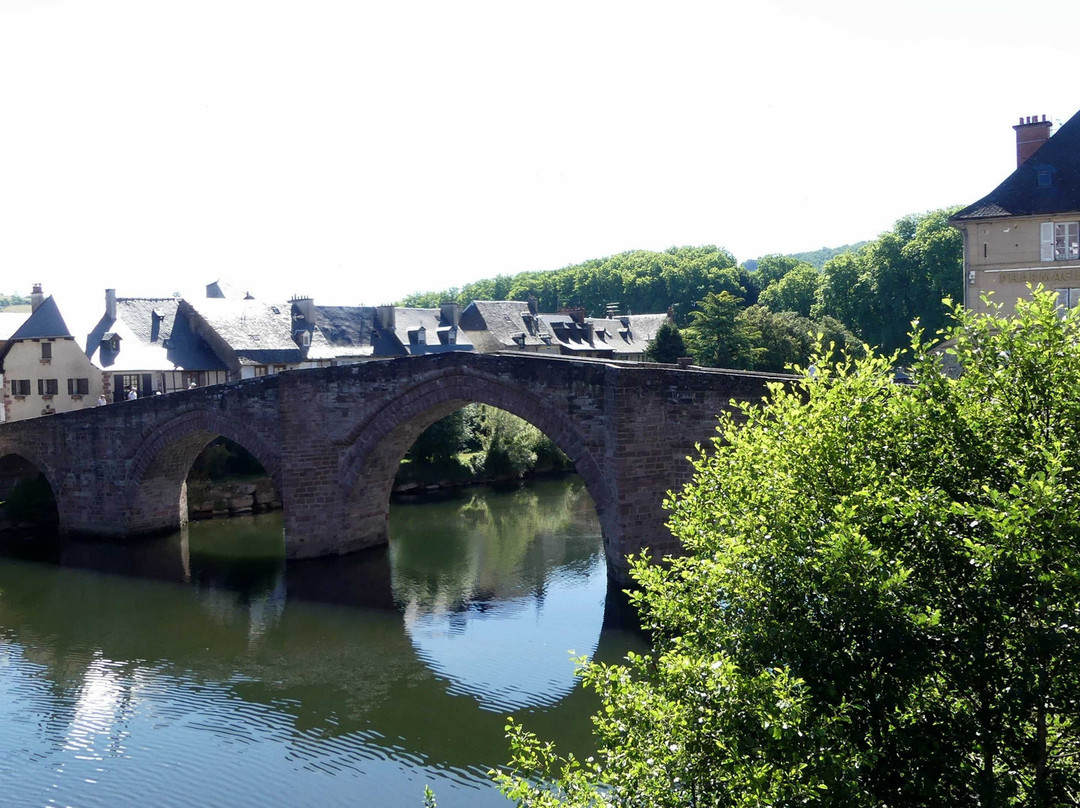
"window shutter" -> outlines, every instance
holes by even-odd
[[[68,378],[67,382],[68,390],[68,394],[71,395],[75,394],[74,379]]]
[[[44,395],[45,388],[44,385],[44,380],[39,378],[37,381],[38,391],[38,395]]]
[[[1040,224],[1041,244],[1041,261],[1054,261],[1054,224],[1051,222],[1045,222]]]

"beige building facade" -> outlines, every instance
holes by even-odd
[[[1080,305],[1080,113],[1061,126],[1051,137],[1051,122],[1028,117],[1015,126],[1017,137],[1017,169],[987,196],[955,214],[949,221],[964,234],[964,305],[973,311],[986,312],[993,304],[1000,304],[1005,315],[1014,312],[1017,301],[1031,298],[1031,289],[1040,286],[1057,292],[1060,305],[1065,309]]]

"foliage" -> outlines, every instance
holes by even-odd
[[[424,797],[423,808],[437,808],[437,804],[434,793],[429,786],[425,785],[424,790]]]
[[[913,387],[891,383],[894,356],[815,361],[818,371],[788,388],[774,384],[768,404],[722,416],[717,438],[695,461],[695,479],[669,501],[671,527],[687,553],[662,565],[634,561],[635,603],[654,642],[654,654],[614,666],[586,664],[581,675],[603,700],[594,724],[601,751],[587,762],[561,756],[516,725],[509,727],[514,769],[498,776],[505,792],[524,806],[793,806],[812,802],[829,806],[1052,806],[1076,803],[1080,787],[1080,348],[1080,309],[1060,315],[1052,295],[1040,290],[1008,320],[954,310],[950,350],[964,372],[951,378],[917,333],[912,348]]]
[[[688,355],[686,344],[678,328],[666,321],[660,327],[646,349],[645,354],[649,360],[662,363],[675,363],[680,357]]]
[[[863,339],[887,352],[906,347],[911,322],[917,318],[928,333],[934,333],[945,325],[947,310],[938,302],[945,298],[959,299],[962,291],[962,235],[948,224],[948,218],[957,208],[904,217],[888,232],[856,251],[843,254],[826,263],[822,273],[818,303],[813,307],[812,316],[830,315],[841,321]]]
[[[828,248],[824,247],[814,251],[792,254],[791,257],[807,263],[820,271],[827,261],[841,254],[857,250],[866,244],[866,240],[854,243],[833,248]]]
[[[508,412],[482,404],[470,404],[436,422],[421,435],[407,453],[395,479],[396,486],[411,483],[431,484],[439,482],[464,483],[485,479],[501,480],[518,478],[528,473],[558,472],[572,470],[573,463],[550,439],[531,424]]]
[[[773,312],[762,305],[748,307],[737,315],[737,322],[742,324],[747,333],[755,335],[755,347],[741,366],[747,369],[776,372],[782,372],[796,365],[807,366],[819,343],[858,358],[865,354],[865,347],[841,323],[830,317],[813,320],[791,311]]]
[[[797,269],[811,266],[791,256],[775,255],[767,255],[758,260],[756,270],[754,274],[758,287],[763,291],[778,282],[791,272]]]
[[[707,366],[780,372],[795,364],[807,365],[817,341],[848,352],[855,356],[861,356],[864,350],[858,339],[836,320],[829,317],[812,320],[789,311],[775,313],[760,304],[741,309],[738,301],[723,293],[705,298],[698,310],[691,312],[692,324],[686,331],[686,344],[699,365]]]
[[[690,313],[690,324],[685,330],[686,344],[700,365],[713,367],[740,368],[752,364],[752,352],[758,336],[737,319],[741,309],[742,300],[725,290],[718,294],[710,293],[699,303],[699,307]]]
[[[792,312],[808,318],[816,299],[821,276],[818,270],[806,263],[800,263],[776,281],[764,288],[759,298],[759,304],[775,312]]]
[[[536,427],[506,411],[492,407],[483,407],[480,430],[484,437],[483,442],[485,454],[482,469],[487,476],[498,479],[509,477],[519,477],[535,466],[537,459],[535,447],[543,436]]]
[[[454,412],[435,422],[420,435],[406,455],[409,459],[426,463],[442,463],[463,452],[475,450],[478,445],[477,430],[479,426],[479,410],[474,404]]]
[[[189,478],[218,480],[233,477],[265,475],[266,473],[259,461],[242,446],[224,437],[218,437],[210,442],[195,460],[189,472]]]
[[[859,249],[869,242],[863,241],[829,249],[824,247],[814,251],[790,254],[784,257],[796,259],[798,261],[808,263],[816,269],[820,270],[827,261],[841,254]],[[757,271],[761,259],[749,259],[744,262],[743,266],[752,273]]]
[[[536,271],[484,280],[440,292],[411,295],[402,302],[408,306],[433,306],[450,298],[466,306],[473,300],[524,300],[535,295],[541,311],[554,312],[566,306],[582,306],[589,316],[603,316],[609,303],[618,303],[621,310],[640,313],[663,312],[673,306],[680,322],[697,301],[708,293],[726,290],[739,297],[756,300],[757,288],[747,272],[738,268],[730,252],[714,246],[671,248],[663,252],[632,251],[551,271]]]

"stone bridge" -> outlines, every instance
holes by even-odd
[[[41,472],[54,490],[61,533],[130,536],[174,530],[187,520],[186,476],[206,443],[221,435],[246,448],[273,478],[284,507],[286,557],[298,559],[345,553],[386,542],[390,494],[395,473],[405,452],[429,424],[474,401],[504,409],[534,424],[569,456],[596,504],[611,578],[626,582],[626,554],[648,550],[656,555],[676,551],[661,504],[664,494],[690,478],[689,453],[714,434],[716,415],[734,399],[761,400],[766,382],[790,377],[703,369],[523,355],[481,355],[459,352],[298,371],[0,425],[0,490],[21,474]]]

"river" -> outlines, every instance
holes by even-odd
[[[476,488],[445,500],[393,504],[389,546],[353,556],[285,564],[280,513],[193,524],[177,535],[132,544],[29,542],[0,559],[0,805],[119,806],[421,806],[425,783],[434,789],[440,808],[508,807],[486,773],[509,757],[502,729],[509,714],[566,749],[588,754],[595,697],[577,687],[571,653],[613,661],[644,646],[636,633],[621,629],[608,591],[597,516],[579,478],[539,482],[508,493]]]

